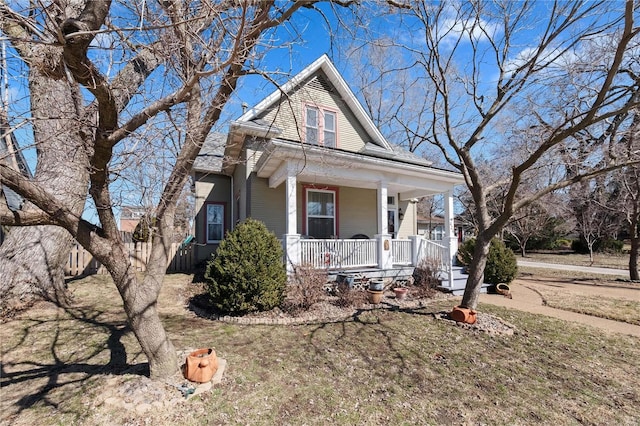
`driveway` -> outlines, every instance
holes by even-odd
[[[479,303],[485,303],[552,317],[595,327],[608,332],[625,334],[640,337],[640,326],[572,312],[545,306],[542,298],[535,288],[542,285],[549,285],[579,294],[629,300],[640,302],[640,287],[626,284],[613,282],[605,285],[595,285],[587,283],[580,284],[574,281],[558,280],[551,278],[531,278],[516,279],[510,286],[512,291],[512,300],[499,295],[491,294],[481,294]]]

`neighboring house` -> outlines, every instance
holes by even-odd
[[[120,210],[120,231],[129,233],[133,233],[141,218],[145,215],[146,211],[145,207],[135,206],[122,206]]]
[[[211,255],[226,232],[248,216],[261,221],[283,241],[289,267],[303,263],[334,270],[354,268],[374,268],[386,270],[398,265],[414,265],[421,254],[438,251],[445,265],[450,265],[458,246],[453,230],[453,187],[464,182],[461,174],[432,167],[430,162],[388,142],[381,134],[329,59],[325,54],[230,125],[229,135],[211,134],[194,164],[196,203],[196,260],[202,261]],[[445,193],[445,223],[450,223],[444,245],[427,246],[427,242],[418,235],[415,198]]]
[[[417,221],[417,231],[419,235],[424,237],[424,238],[436,241],[440,241],[444,240],[446,236],[445,221],[445,217],[441,216],[435,216],[425,217],[418,214]],[[459,243],[465,241],[468,233],[465,229],[461,221],[454,219],[455,234]]]

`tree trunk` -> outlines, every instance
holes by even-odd
[[[32,65],[30,73],[30,89],[35,143],[38,154],[38,162],[34,179],[76,213],[81,216],[84,207],[88,181],[88,156],[83,144],[82,132],[83,128],[78,116],[79,107],[74,100],[79,99],[77,86],[61,76],[50,76]],[[28,306],[33,300],[41,297],[64,304],[68,299],[64,277],[64,266],[68,262],[72,239],[68,231],[56,226],[40,226],[36,227],[12,228],[0,249],[0,293],[2,297],[0,312],[5,313],[7,308],[12,309]],[[34,208],[27,204],[24,208]]]
[[[631,244],[629,259],[629,271],[630,279],[634,281],[640,280],[640,277],[638,269],[638,255],[640,247],[640,236],[638,236],[638,217],[634,216],[631,220],[629,224],[629,229]]]
[[[491,237],[487,237],[482,234],[479,234],[476,240],[472,261],[469,267],[469,274],[460,306],[476,310],[477,307],[480,289],[484,281],[484,273],[491,241]]]
[[[149,362],[150,377],[154,379],[167,378],[176,373],[179,367],[177,353],[162,324],[157,307],[157,301],[163,281],[164,275],[158,276],[147,273],[141,284],[134,270],[128,260],[122,243],[116,244],[109,242],[109,247],[114,247],[110,252],[108,248],[103,248],[97,257],[111,275],[123,301],[124,309],[128,322]]]

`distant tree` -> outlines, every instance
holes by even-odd
[[[544,204],[540,202],[535,202],[517,211],[514,216],[505,227],[505,231],[517,242],[522,258],[526,256],[526,247],[533,238],[542,236],[548,227],[553,222],[555,218],[548,214],[544,207]]]
[[[450,165],[462,173],[473,200],[474,215],[478,225],[475,251],[461,305],[476,309],[491,239],[500,233],[516,212],[552,192],[638,160],[621,157],[605,163],[592,160],[607,150],[604,145],[592,146],[590,157],[580,159],[585,167],[573,177],[555,174],[562,151],[584,143],[583,135],[606,125],[608,120],[639,105],[633,91],[638,85],[624,70],[636,70],[637,30],[635,26],[635,3],[585,2],[487,2],[478,0],[467,2],[397,2],[396,15],[387,17],[389,28],[399,28],[391,37],[391,46],[401,51],[406,61],[395,69],[408,69],[423,83],[414,87],[428,100],[429,124],[418,128],[412,120],[405,121],[406,126],[439,149]],[[484,176],[479,165],[498,156],[507,158],[501,164],[508,164],[499,180]],[[546,184],[535,192],[522,196],[521,185],[544,168],[550,170]],[[489,201],[498,188],[503,192],[499,209],[492,213]],[[512,148],[509,142],[515,139],[521,141]]]

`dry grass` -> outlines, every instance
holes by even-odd
[[[569,265],[588,266],[619,269],[628,269],[629,258],[627,254],[614,255],[598,253],[594,253],[594,263],[591,264],[588,254],[565,253],[551,252],[533,252],[526,255],[525,259],[518,255],[518,259],[547,263],[552,263]]]
[[[3,424],[31,425],[158,424],[250,424],[255,425],[292,424],[324,425],[329,424],[489,424],[493,425],[564,424],[635,424],[640,415],[640,346],[637,338],[609,334],[548,318],[489,306],[479,306],[482,311],[493,313],[514,324],[521,331],[512,337],[499,337],[468,331],[434,319],[430,313],[451,308],[449,301],[416,311],[369,311],[346,322],[297,326],[242,326],[204,320],[183,309],[189,290],[190,276],[170,276],[161,295],[161,308],[166,326],[177,348],[212,346],[229,362],[223,382],[216,390],[169,410],[158,410],[144,416],[103,405],[93,406],[110,373],[117,373],[127,380],[135,380],[146,368],[135,339],[126,329],[117,293],[107,279],[93,277],[71,283],[79,305],[68,312],[44,305],[3,325],[0,331],[2,346],[2,396],[0,420]]]

